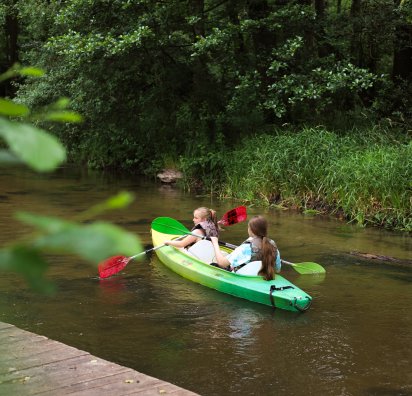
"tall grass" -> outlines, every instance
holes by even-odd
[[[292,132],[258,136],[243,141],[239,148],[225,158],[223,169],[225,175],[219,189],[220,196],[231,197],[252,202],[259,201],[269,205],[282,205],[303,208],[314,208],[332,212],[338,212],[349,220],[363,225],[370,224],[401,230],[412,231],[412,143],[400,142],[373,130],[363,131],[353,131],[343,136],[318,128],[309,128],[297,133]]]

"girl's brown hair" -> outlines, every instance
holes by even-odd
[[[249,222],[249,226],[252,233],[256,236],[262,239],[262,266],[258,274],[264,277],[265,280],[270,280],[274,279],[274,265],[276,257],[277,252],[277,248],[271,244],[267,236],[268,224],[265,218],[261,216],[254,216]]]

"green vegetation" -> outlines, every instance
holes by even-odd
[[[249,201],[259,201],[267,205],[289,206],[306,209],[311,208],[336,213],[360,224],[367,224],[412,231],[412,205],[411,200],[412,184],[412,144],[406,141],[402,144],[382,135],[357,137],[353,132],[345,136],[340,136],[322,129],[304,129],[299,134],[283,133],[259,136],[245,140],[241,147],[228,155],[221,155],[225,175],[222,179],[218,191],[221,196],[236,198]]]
[[[48,71],[43,77],[35,79],[15,79],[3,89],[3,95],[36,112],[63,97],[71,97],[71,109],[84,115],[84,123],[52,124],[45,117],[38,124],[59,138],[66,148],[69,160],[96,168],[115,168],[152,175],[171,162],[185,172],[186,186],[203,188],[221,195],[303,208],[332,211],[351,221],[411,231],[411,201],[410,138],[412,115],[412,9],[410,0],[352,0],[335,2],[299,0],[226,0],[153,1],[149,0],[0,0],[0,26],[6,34],[0,40],[0,69],[4,71],[17,61],[41,67]]]

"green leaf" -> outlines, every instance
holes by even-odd
[[[35,247],[54,251],[72,253],[76,254],[83,258],[92,262],[97,263],[113,255],[132,255],[141,250],[141,246],[136,236],[123,230],[119,227],[108,223],[100,222],[89,225],[78,226],[38,238],[35,242]]]
[[[33,67],[20,67],[22,68],[18,69],[18,73],[23,76],[41,77],[42,76],[45,74],[43,70],[39,68]]]
[[[17,213],[17,218],[24,223],[34,226],[47,234],[36,239],[34,243],[34,248],[56,252],[74,253],[87,260],[97,263],[110,256],[119,254],[132,255],[141,250],[141,244],[136,236],[121,229],[121,228],[105,222],[99,222],[88,225],[82,225],[52,217],[42,216],[24,212]]]
[[[127,206],[134,201],[134,196],[132,193],[125,191],[119,193],[115,196],[111,197],[106,201],[105,202],[105,206],[109,209],[118,209],[123,208]]]
[[[63,231],[68,229],[72,229],[76,227],[76,223],[54,217],[47,216],[43,216],[27,212],[18,212],[14,215],[19,221],[37,228],[43,232],[48,233],[55,233]]]
[[[29,114],[30,112],[29,108],[21,104],[13,103],[15,102],[6,99],[0,98],[0,114],[8,116],[25,116]]]
[[[121,192],[103,202],[93,206],[89,209],[76,217],[76,220],[89,218],[94,217],[99,214],[106,211],[116,209],[121,209],[127,206],[134,201],[134,195],[126,191],[125,192]]]
[[[134,194],[125,191],[119,193],[103,202],[90,208],[90,212],[97,214],[106,210],[121,209],[128,206],[132,202],[134,201]]]
[[[60,97],[56,102],[52,104],[52,107],[59,110],[63,110],[67,108],[68,107],[70,103],[70,99],[66,97]]]
[[[0,74],[0,82],[2,82],[8,79],[13,78],[16,74],[16,72],[14,70],[10,69],[4,73]]]
[[[22,123],[14,123],[4,119],[0,118],[0,135],[5,139],[11,150],[15,154],[31,167],[37,171],[49,171],[53,170],[66,160],[66,151],[57,138],[49,134],[42,130],[30,125]]]
[[[61,122],[76,123],[81,122],[83,121],[83,117],[79,114],[75,112],[69,111],[53,111],[55,112],[50,112],[45,115],[45,120],[52,121]]]
[[[21,160],[8,150],[0,150],[0,164],[21,164],[22,162]]]
[[[48,266],[45,260],[41,256],[37,250],[23,246],[16,245],[15,247],[0,250],[0,269],[6,271],[14,272],[23,275],[32,288],[38,291],[49,294],[54,291],[54,286],[44,278]]]

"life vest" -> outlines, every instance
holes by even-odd
[[[254,261],[258,261],[262,260],[262,239],[258,237],[248,238],[245,242],[242,243],[247,243],[251,245],[251,252],[252,250],[250,262]],[[268,239],[269,241],[275,249],[275,256],[276,258],[277,250],[277,246],[275,242],[271,239]]]
[[[209,220],[205,220],[205,221],[199,223],[195,226],[193,227],[191,231],[193,231],[197,229],[200,229],[204,231],[206,237],[218,237],[218,232],[216,226],[213,222]]]

